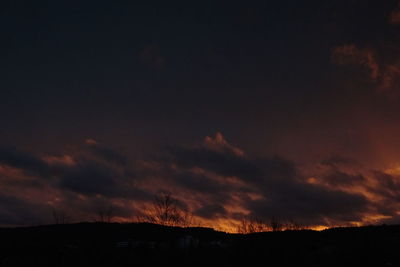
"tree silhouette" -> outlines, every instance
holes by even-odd
[[[237,228],[237,232],[241,234],[246,234],[260,232],[265,232],[270,230],[269,225],[260,219],[256,218],[251,218],[253,219],[242,219],[239,226]]]
[[[276,231],[282,231],[284,228],[284,224],[280,219],[276,217],[272,217],[269,222],[269,225],[271,229],[271,231],[275,232]]]
[[[294,231],[306,229],[307,227],[294,220],[290,220],[286,223],[285,224],[285,230],[296,230]]]
[[[272,231],[293,230],[301,230],[307,228],[294,220],[285,221],[280,219],[276,217],[272,217],[266,222],[258,218],[242,219],[240,223],[236,229],[238,233],[243,234],[248,234],[252,233]]]
[[[113,215],[114,210],[112,206],[107,206],[109,207],[102,207],[98,209],[97,213],[98,221],[101,222],[106,223],[104,222],[110,223],[112,221]]]
[[[61,210],[57,210],[54,208],[53,207],[52,214],[54,221],[55,224],[65,224],[69,223],[70,218],[66,213],[66,212]]]
[[[173,197],[168,193],[163,193],[155,196],[150,209],[146,211],[146,215],[142,216],[141,221],[144,221],[162,225],[171,226],[176,226],[187,227],[191,225],[193,217],[190,212],[180,207],[178,200]]]

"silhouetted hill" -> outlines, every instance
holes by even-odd
[[[79,223],[80,224],[57,225],[17,228],[0,228],[0,266],[78,266],[82,265],[97,266],[152,266],[169,264],[175,266],[201,266],[218,264],[224,266],[388,266],[400,266],[398,251],[400,247],[400,226],[377,226],[354,228],[335,228],[319,232],[308,230],[258,233],[245,235],[229,234],[206,228],[187,228],[169,227],[151,224]]]

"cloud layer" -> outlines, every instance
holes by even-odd
[[[263,158],[250,156],[241,149],[229,143],[220,132],[214,137],[206,137],[203,143],[188,146],[176,145],[161,150],[151,157],[133,161],[114,150],[94,142],[86,142],[75,154],[58,156],[50,155],[41,157],[12,148],[0,148],[0,175],[1,179],[0,202],[0,225],[18,225],[52,223],[52,210],[65,213],[71,221],[95,220],[100,211],[112,207],[114,219],[120,221],[130,221],[145,211],[155,194],[162,192],[171,192],[186,209],[190,210],[198,221],[209,226],[229,228],[229,223],[233,225],[244,218],[258,218],[264,220],[279,218],[295,221],[314,226],[350,225],[386,221],[396,218],[399,207],[400,191],[399,177],[396,173],[380,170],[366,171],[352,160],[337,156],[316,163],[318,171],[315,176],[305,176],[293,161],[277,156]],[[356,166],[355,170],[350,171],[348,166]]]

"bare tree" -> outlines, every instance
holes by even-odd
[[[285,230],[292,230],[296,231],[305,229],[306,227],[298,222],[294,220],[289,220],[285,225]]]
[[[138,219],[141,221],[144,221],[162,225],[171,226],[178,226],[187,227],[191,225],[193,218],[192,214],[188,211],[184,209],[179,206],[179,202],[173,197],[169,194],[162,194],[155,196],[151,207],[142,218]]]
[[[258,218],[242,219],[240,223],[237,227],[237,232],[241,234],[245,234],[261,232],[273,231],[273,232],[277,231],[288,230],[300,230],[307,229],[307,227],[294,220],[288,220],[288,221],[280,219],[276,217],[272,217],[268,222],[266,222]]]
[[[54,221],[55,224],[65,224],[69,223],[70,218],[66,213],[65,211],[61,210],[57,210],[54,208],[53,207],[52,214]]]
[[[112,221],[114,210],[112,206],[107,206],[109,207],[101,207],[97,212],[98,221],[101,222],[106,223],[104,222],[110,223]]]
[[[269,226],[265,222],[260,219],[256,218],[251,218],[253,219],[243,219],[240,223],[240,224],[237,228],[237,232],[242,234],[246,234],[260,232],[265,232],[269,230]]]
[[[184,227],[189,227],[195,225],[194,218],[192,213],[185,209],[183,210],[184,209],[180,210],[180,219],[179,226]]]
[[[279,219],[275,217],[272,217],[269,222],[269,225],[271,229],[273,232],[278,231],[282,231],[284,227],[284,223]]]

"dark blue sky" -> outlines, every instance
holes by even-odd
[[[268,135],[268,129],[284,130],[293,116],[308,116],[309,112],[320,112],[338,89],[336,67],[331,64],[330,55],[333,47],[347,43],[376,42],[387,38],[387,31],[382,32],[382,27],[386,22],[385,16],[395,5],[394,1],[337,1],[328,3],[319,1],[265,1],[233,4],[227,1],[214,1],[179,5],[163,1],[85,1],[81,3],[66,1],[10,1],[1,7],[1,107],[2,129],[0,135],[9,142],[25,142],[21,139],[29,138],[28,143],[39,142],[43,145],[75,141],[91,135],[108,142],[122,135],[125,143],[131,134],[131,141],[152,138],[154,142],[203,136],[218,129],[237,139],[246,138],[261,130],[260,135]],[[69,132],[68,136],[57,136],[61,132]]]

